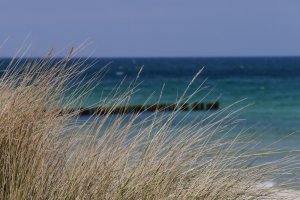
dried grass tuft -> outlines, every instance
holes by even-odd
[[[76,113],[64,113],[63,110],[78,104],[86,92],[74,93],[73,99],[65,96],[66,92],[69,88],[70,79],[74,79],[79,71],[80,62],[72,63],[70,67],[66,67],[70,60],[68,57],[58,62],[52,58],[46,57],[44,59],[26,63],[21,66],[19,60],[14,61],[0,79],[0,199],[22,200],[27,199],[210,199],[247,199],[274,198],[273,191],[269,188],[258,186],[264,181],[275,178],[286,169],[280,168],[281,161],[266,163],[258,165],[250,164],[262,155],[254,154],[249,147],[236,138],[229,140],[224,136],[235,124],[231,117],[232,113],[223,116],[224,109],[205,118],[189,123],[175,121],[179,115],[177,111],[166,114],[155,113],[141,120],[140,113],[128,116],[124,115],[113,116],[109,113],[104,116],[92,118],[85,124],[76,123]],[[128,101],[132,92],[130,91],[119,96],[110,105],[117,106]]]

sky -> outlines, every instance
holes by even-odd
[[[43,56],[50,48],[54,48],[57,54],[67,48],[74,46],[76,47],[84,43],[85,48],[80,50],[78,55],[83,56],[108,57],[187,57],[228,56],[300,56],[300,0],[294,0],[165,0],[53,0],[49,1],[43,0],[0,0],[0,44],[3,44],[0,50],[0,57],[14,56],[20,47],[31,46],[29,51],[32,56]]]

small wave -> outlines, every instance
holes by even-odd
[[[125,74],[123,73],[125,72],[119,71],[115,73],[117,76],[121,76]]]

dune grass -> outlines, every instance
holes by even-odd
[[[113,115],[109,113],[100,117],[95,116],[84,123],[78,123],[76,113],[64,113],[64,108],[69,108],[78,103],[88,92],[84,89],[88,86],[69,85],[70,81],[76,79],[81,63],[71,63],[68,57],[58,62],[48,56],[40,60],[20,65],[19,60],[14,60],[0,79],[0,199],[22,200],[27,199],[209,199],[274,199],[274,190],[260,185],[265,181],[272,180],[288,170],[281,167],[282,162],[290,162],[286,158],[276,161],[254,165],[255,160],[262,156],[251,149],[251,143],[245,143],[237,137],[230,140],[226,139],[226,133],[236,126],[234,113],[225,109],[186,124],[185,119],[174,121],[179,114],[177,110],[171,113],[154,113],[140,120],[141,113],[130,115]],[[118,95],[117,87],[115,97],[106,102],[113,106],[117,106],[129,102],[132,90]],[[73,94],[73,98],[64,94],[71,88],[77,90]],[[179,102],[186,101],[182,97]],[[67,63],[72,66],[67,68]]]

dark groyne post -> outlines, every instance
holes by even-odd
[[[94,113],[94,111],[93,113],[94,109],[83,108],[79,108],[79,115],[85,116],[88,115],[93,115]]]
[[[176,104],[168,104],[167,109],[167,111],[175,111],[176,109]]]
[[[187,103],[184,103],[180,104],[180,105],[179,109],[183,111],[188,111],[189,109],[189,104]]]
[[[146,106],[146,110],[149,112],[155,112],[157,109],[157,105],[155,104],[150,105]]]
[[[215,110],[219,109],[219,102],[217,101],[218,102],[210,103],[206,104],[206,110]]]
[[[196,103],[196,102],[192,104],[192,110],[196,111],[203,110],[204,110],[204,103]]]

